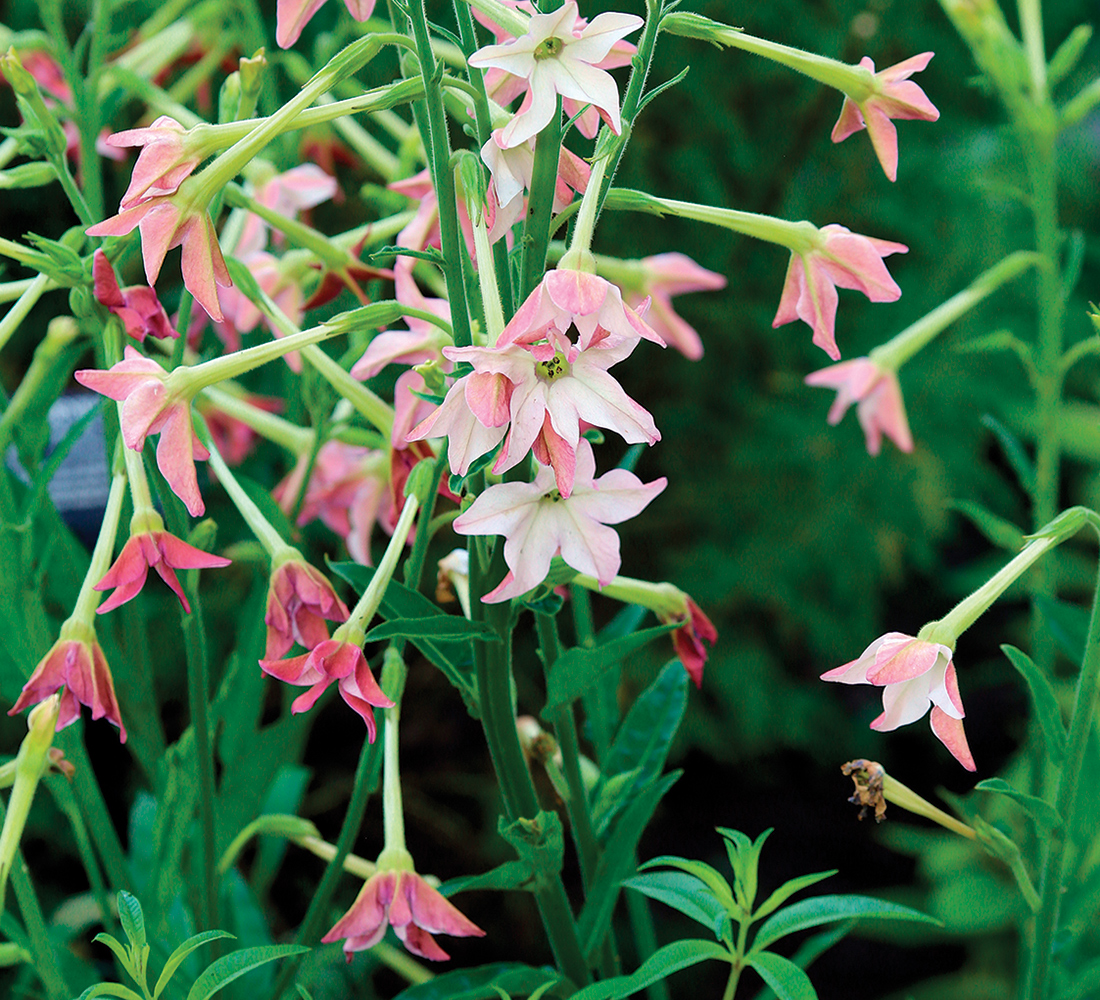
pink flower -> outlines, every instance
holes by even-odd
[[[645,280],[640,290],[624,290],[624,299],[628,305],[637,308],[641,306],[647,294],[651,299],[650,311],[646,314],[647,321],[663,340],[691,360],[699,360],[703,355],[703,346],[697,332],[673,310],[671,297],[691,292],[722,289],[726,284],[726,277],[702,267],[682,253],[666,253],[641,259]]]
[[[174,569],[221,568],[229,565],[231,560],[211,554],[192,546],[164,530],[153,530],[131,535],[116,561],[94,588],[97,592],[116,588],[114,593],[96,610],[98,614],[109,612],[134,598],[144,586],[149,568],[153,568],[179,599],[186,613],[190,613],[190,608]]]
[[[154,290],[147,286],[131,286],[124,289],[120,288],[114,271],[104,252],[98,248],[93,255],[94,296],[99,303],[106,307],[120,319],[127,334],[142,343],[147,334],[157,338],[179,337],[172,325]]]
[[[596,65],[608,56],[614,44],[644,24],[637,16],[610,12],[601,14],[577,31],[578,5],[571,0],[550,14],[536,14],[531,17],[528,33],[505,44],[485,46],[467,60],[470,66],[499,68],[528,82],[528,90],[519,111],[502,132],[502,146],[506,148],[518,145],[540,132],[550,121],[556,109],[556,96],[594,106],[616,135],[621,131],[619,97],[614,78]]]
[[[183,502],[192,516],[199,516],[206,510],[198,487],[194,459],[205,460],[209,454],[193,433],[189,400],[173,398],[165,388],[166,372],[154,361],[144,357],[134,348],[126,346],[124,359],[107,370],[83,370],[75,373],[75,377],[82,385],[118,401],[122,401],[121,428],[126,447],[141,451],[147,435],[160,432],[161,436],[157,446],[157,465],[173,491]]]
[[[283,563],[272,573],[269,586],[265,622],[268,626],[266,643],[265,660],[281,659],[296,642],[309,651],[330,638],[326,621],[343,622],[349,618],[349,610],[336,594],[331,584],[321,572],[301,559],[292,559]]]
[[[533,447],[539,461],[553,466],[561,495],[570,496],[581,423],[614,430],[630,443],[653,443],[661,438],[649,412],[630,398],[606,369],[629,356],[641,337],[663,344],[657,333],[632,309],[624,305],[619,289],[603,279],[583,272],[559,269],[548,273],[504,329],[496,347],[443,348],[443,355],[453,361],[469,361],[475,372],[456,382],[438,411],[413,430],[410,439],[449,434],[448,455],[452,471],[463,476],[473,460],[496,445],[504,435],[504,424],[510,423],[507,440],[493,469],[501,473],[521,462]],[[575,329],[579,339],[575,344],[566,334]]]
[[[105,140],[112,147],[142,147],[132,172],[130,183],[120,202],[120,208],[128,209],[152,197],[172,195],[204,158],[191,148],[186,140],[189,133],[179,122],[168,116],[159,116],[151,126],[113,133]]]
[[[287,659],[266,659],[258,661],[262,670],[282,681],[299,686],[309,686],[309,690],[295,699],[291,707],[293,714],[309,710],[328,686],[337,681],[342,699],[366,722],[369,742],[374,742],[376,731],[372,707],[393,708],[393,702],[385,696],[376,682],[361,648],[335,639],[327,639],[317,644],[309,653]]]
[[[776,328],[800,318],[814,329],[813,342],[820,347],[834,360],[839,360],[840,354],[835,341],[835,320],[838,298],[836,287],[860,290],[873,302],[893,302],[901,296],[901,290],[888,273],[881,259],[894,253],[905,253],[909,249],[901,244],[858,235],[837,224],[821,227],[816,246],[804,253],[792,252],[779,307],[772,325]]]
[[[279,174],[273,174],[257,186],[251,193],[259,204],[283,216],[295,218],[300,211],[313,207],[332,198],[337,190],[336,179],[314,164],[306,163]],[[268,224],[255,213],[248,213],[234,252],[235,256],[242,257],[265,249]]]
[[[931,727],[933,732],[965,769],[972,771],[976,769],[963,729],[964,713],[950,647],[941,644],[928,642],[901,633],[891,632],[877,639],[867,647],[858,659],[822,674],[820,679],[848,684],[866,683],[883,687],[883,713],[871,723],[871,728],[880,731],[890,731],[918,720],[931,708]]]
[[[596,578],[604,586],[617,574],[621,564],[618,535],[606,525],[619,523],[639,514],[668,484],[664,476],[646,485],[628,471],[616,468],[595,480],[595,461],[591,446],[584,438],[577,447],[574,490],[567,498],[555,486],[555,471],[546,465],[540,468],[533,483],[503,483],[489,488],[452,524],[456,532],[467,535],[497,535],[505,537],[504,558],[511,572],[483,600],[493,603],[523,595],[545,580],[553,556],[559,554],[572,568]]]
[[[875,153],[887,177],[892,181],[896,180],[898,157],[897,132],[890,119],[937,121],[939,113],[920,87],[907,79],[915,72],[924,70],[935,53],[925,52],[879,72],[874,77],[875,92],[865,100],[857,103],[851,97],[845,97],[840,115],[831,135],[833,142],[840,142],[856,131],[867,128]],[[874,62],[865,56],[858,64],[874,73]]]
[[[242,421],[220,409],[203,395],[196,399],[195,404],[202,414],[219,453],[229,466],[238,466],[248,457],[260,435]],[[284,407],[283,399],[242,392],[241,396],[249,405],[269,413],[280,413]]]
[[[350,909],[321,940],[326,944],[345,938],[343,947],[349,963],[353,952],[373,947],[383,939],[387,925],[391,926],[410,952],[430,960],[443,961],[449,958],[431,935],[443,933],[455,936],[484,936],[485,932],[466,917],[451,903],[414,871],[382,870],[373,875],[364,885]]]
[[[326,0],[278,0],[277,11],[276,42],[282,48],[287,49],[296,42],[305,26]],[[345,5],[354,19],[361,22],[367,20],[373,12],[376,0],[345,0]]]
[[[135,228],[140,228],[145,273],[150,286],[155,284],[167,252],[177,246],[183,246],[181,268],[185,286],[215,322],[223,318],[217,299],[216,285],[229,286],[231,282],[212,222],[204,206],[200,208],[182,201],[177,194],[149,198],[85,230],[91,236],[125,236]]]
[[[36,667],[8,714],[13,715],[46,699],[64,686],[57,726],[58,730],[68,726],[79,717],[81,704],[91,707],[93,719],[105,718],[119,729],[120,741],[125,743],[127,736],[121,717],[108,664],[92,629],[71,620],[62,627],[62,635]],[[85,638],[72,638],[65,633],[87,632]]]
[[[707,616],[691,598],[687,597],[687,613],[682,626],[672,633],[672,641],[676,654],[698,689],[701,687],[704,667],[709,655],[703,642],[712,645],[717,641],[718,632]]]
[[[820,369],[805,378],[807,385],[834,388],[839,391],[827,417],[829,425],[836,425],[852,403],[858,403],[857,416],[865,434],[868,453],[876,456],[881,448],[882,434],[887,435],[903,452],[911,452],[914,446],[896,373],[882,368],[868,358],[861,358]]]
[[[247,267],[259,286],[295,325],[299,325],[303,315],[303,295],[298,276],[291,273],[280,259],[265,251],[256,251],[245,256],[235,254]],[[223,313],[223,319],[214,327],[228,350],[233,351],[240,349],[240,335],[254,330],[263,320],[277,338],[283,336],[278,327],[268,323],[259,307],[240,289],[235,286],[217,290],[218,301]],[[283,356],[292,371],[301,372],[300,354],[295,351]]]

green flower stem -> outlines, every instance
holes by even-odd
[[[1031,81],[1032,100],[1036,104],[1045,103],[1047,95],[1046,60],[1041,5],[1040,0],[1018,0],[1017,5],[1022,37],[1026,54]]]
[[[378,396],[348,373],[340,364],[316,347],[311,347],[302,351],[302,355],[314,368],[337,392],[351,403],[354,408],[388,440],[391,438],[394,416],[393,408]]]
[[[316,856],[330,863],[336,856],[338,851],[336,846],[316,837],[305,836],[294,838],[294,842]],[[378,867],[375,863],[349,853],[344,857],[342,869],[364,880],[368,879],[376,873]]]
[[[671,34],[704,39],[723,46],[735,48],[772,60],[842,92],[857,102],[862,102],[876,92],[873,73],[862,67],[854,66],[820,55],[752,36],[739,29],[690,13],[675,12],[662,19],[661,28]]]
[[[244,424],[261,436],[286,450],[296,457],[307,452],[311,448],[315,435],[312,430],[294,424],[274,414],[255,406],[223,385],[206,387],[200,395],[221,411]]]
[[[369,623],[377,611],[386,588],[393,576],[397,562],[404,550],[419,504],[416,496],[410,495],[406,499],[392,536],[368,586],[351,612],[349,619],[334,631],[333,639],[362,646]]]
[[[384,689],[394,703],[393,707],[384,710],[385,723],[384,727],[383,798],[384,846],[379,859],[380,866],[384,858],[388,860],[412,861],[406,846],[399,764],[399,745],[400,691],[391,691],[388,686]],[[401,677],[400,687],[405,682]]]
[[[483,74],[475,68],[467,68],[468,78],[475,91],[473,105],[479,150],[491,138],[492,124]],[[493,257],[499,294],[505,316],[511,316],[514,311],[510,271],[506,241],[499,239],[493,248]],[[468,4],[460,0],[454,0],[454,8],[463,50],[468,53],[475,51],[478,43],[471,10]],[[485,259],[478,250],[478,261]]]
[[[368,241],[372,244],[385,242],[405,228],[414,217],[415,213],[411,209],[380,220],[369,222],[331,238],[336,245],[349,249],[364,241]]]
[[[414,590],[418,590],[421,580],[435,521],[432,515],[438,495],[440,482],[448,464],[445,448],[435,459],[426,502],[422,510],[411,550],[405,564],[404,573],[404,584]],[[398,653],[402,653],[404,648],[404,640],[397,644]]]
[[[351,795],[334,851],[300,925],[295,939],[297,944],[313,946],[324,922],[328,917],[329,908],[347,857],[358,835],[372,788],[376,786],[381,760],[380,745],[368,743],[364,738],[356,771]],[[297,972],[301,961],[301,956],[296,956],[282,963],[279,974],[269,1000],[281,1000]]]
[[[921,350],[952,323],[1008,281],[1018,276],[1029,266],[1042,263],[1038,254],[1026,251],[1017,251],[980,275],[965,289],[950,298],[891,339],[870,352],[869,358],[882,369],[896,372],[904,363]]]
[[[1065,891],[1066,857],[1069,833],[1074,828],[1080,778],[1093,728],[1100,683],[1100,581],[1098,581],[1069,727],[1065,759],[1058,776],[1054,805],[1063,822],[1045,837],[1040,886],[1041,904],[1037,915],[1024,996],[1026,1000],[1047,1000],[1052,952],[1062,896]]]
[[[566,805],[581,867],[582,878],[586,891],[590,888],[600,859],[600,847],[593,827],[587,792],[580,771],[578,740],[572,706],[567,705],[554,710],[551,719],[562,755],[563,769],[568,788]],[[561,652],[561,644],[555,616],[537,612],[536,623],[544,669],[548,679]]]
[[[120,472],[113,476],[103,517],[88,569],[83,580],[70,620],[75,620],[91,626],[94,622],[95,614],[103,595],[92,588],[107,572],[113,559],[114,546],[127,484],[127,476]]]
[[[372,947],[371,954],[383,964],[395,972],[412,985],[428,982],[435,978],[435,974],[411,957],[407,952],[396,948],[384,941],[381,941]]]
[[[8,137],[0,142],[0,169],[7,166],[18,154],[19,150],[19,140],[13,137]]]
[[[133,508],[130,528],[131,534],[144,531],[163,530],[163,522],[154,505],[144,467],[142,453],[123,446],[122,452]],[[120,411],[123,405],[120,401],[117,405]]]
[[[804,254],[814,249],[819,239],[819,229],[808,221],[792,222],[764,215],[658,197],[630,189],[616,188],[608,192],[606,203],[607,209],[639,211],[660,216],[669,214],[722,227],[751,237],[783,246],[795,253]]]
[[[221,456],[200,415],[196,415],[195,426],[203,443],[209,451],[209,464],[215,473],[219,482],[257,539],[270,557],[273,569],[288,559],[302,557],[297,549],[287,543],[266,518],[241,486]]]
[[[489,345],[496,344],[505,324],[495,265],[488,263],[494,259],[483,214],[473,224],[474,243],[479,264],[477,271],[486,323],[486,330]]]
[[[497,0],[464,0],[471,6],[475,7],[490,19],[511,34],[517,37],[526,34],[529,28],[529,17],[519,10],[508,7]]]
[[[1077,507],[1066,511],[1035,535],[1029,543],[1008,563],[985,583],[961,601],[940,620],[925,625],[918,634],[919,639],[944,644],[953,649],[958,637],[970,627],[1004,592],[1016,580],[1050,550],[1074,534],[1086,523],[1100,525],[1100,517],[1085,508]]]
[[[549,124],[537,135],[528,200],[528,211],[524,226],[519,288],[515,297],[523,303],[542,279],[545,270],[547,251],[550,240],[551,219],[561,151],[561,98],[558,96],[556,109]]]
[[[627,577],[616,576],[607,584],[602,587],[596,578],[578,572],[571,581],[574,586],[601,593],[624,603],[640,605],[652,611],[663,620],[673,617],[682,617],[688,613],[687,594],[669,582],[654,583]]]
[[[590,177],[578,211],[569,248],[559,262],[559,267],[595,273],[596,261],[591,252],[591,244],[601,199],[600,195],[609,160],[607,156],[603,156],[593,164]]]
[[[68,819],[81,859],[100,913],[100,918],[104,926],[110,929],[115,923],[112,913],[106,884],[85,824],[71,787],[67,779],[56,776],[46,781],[47,789],[53,797],[58,808]]]
[[[30,278],[0,283],[0,304],[19,299],[35,282],[47,276],[40,274],[34,278]],[[61,287],[52,279],[47,278],[45,291],[50,291]],[[0,349],[4,344],[0,343]]]
[[[976,839],[977,834],[973,828],[951,816],[922,797],[901,782],[884,772],[883,777],[883,796],[887,801],[915,814],[920,815],[967,839]]]
[[[462,254],[466,253],[458,224],[455,186],[450,162],[451,150],[441,90],[435,81],[437,64],[430,42],[424,0],[410,0],[406,9],[412,26],[424,89],[428,121],[429,165],[438,205],[440,234],[443,257],[443,267],[450,306],[456,346],[463,347],[473,344],[462,272]]]
[[[22,854],[16,850],[11,873],[12,885],[23,919],[33,960],[33,966],[43,983],[49,1000],[69,1000],[74,995],[62,976],[59,958],[54,951],[39,901]],[[0,821],[6,821],[6,810],[0,802]]]
[[[58,286],[48,277],[41,273],[29,282],[16,301],[0,321],[0,351],[3,348],[41,296],[49,289]],[[2,245],[11,241],[0,240],[0,253],[4,252]]]

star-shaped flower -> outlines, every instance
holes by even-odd
[[[901,290],[891,277],[881,259],[888,255],[908,252],[908,248],[901,244],[855,234],[843,226],[832,224],[821,227],[814,247],[804,253],[792,252],[779,307],[772,325],[776,328],[800,318],[814,329],[813,342],[836,361],[841,356],[835,340],[835,319],[838,302],[837,287],[860,290],[873,302],[893,302],[901,296]]]
[[[890,181],[896,181],[898,159],[897,133],[891,119],[937,121],[939,112],[919,86],[908,79],[914,72],[925,70],[934,53],[925,52],[874,74],[874,93],[858,103],[849,96],[845,97],[840,115],[830,137],[836,144],[866,126],[876,155]],[[874,73],[874,62],[865,56],[858,64]]]
[[[828,367],[812,373],[804,379],[807,385],[834,388],[838,393],[827,417],[829,425],[837,425],[852,403],[858,403],[857,416],[865,434],[868,453],[875,456],[880,452],[883,433],[905,452],[911,452],[914,446],[896,373],[882,368],[869,358],[860,358]]]
[[[147,286],[134,286],[120,288],[114,271],[104,252],[98,248],[93,255],[93,269],[94,295],[97,301],[117,316],[122,323],[126,333],[140,343],[149,335],[158,338],[178,337],[178,333],[172,326],[167,315],[154,290]]]
[[[606,58],[615,43],[642,26],[642,19],[634,15],[611,12],[601,14],[577,31],[578,6],[571,0],[550,14],[536,14],[531,17],[528,33],[505,44],[485,46],[468,59],[470,66],[499,68],[528,82],[528,90],[518,113],[504,129],[501,137],[503,149],[518,145],[540,132],[550,121],[556,109],[558,95],[594,106],[616,135],[621,132],[620,106],[617,86],[610,74],[595,65]]]
[[[918,639],[901,633],[891,632],[871,642],[858,659],[822,674],[820,679],[848,684],[868,683],[883,688],[883,712],[870,725],[876,731],[890,731],[918,720],[931,708],[931,727],[933,732],[965,769],[972,771],[977,770],[963,730],[964,712],[952,659],[953,651],[947,646]]]

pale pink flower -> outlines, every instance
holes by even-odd
[[[898,160],[897,132],[890,119],[937,121],[939,113],[920,87],[907,79],[915,72],[924,70],[935,53],[925,52],[879,72],[874,77],[875,92],[859,104],[846,95],[840,115],[831,135],[833,142],[840,142],[856,131],[867,128],[875,153],[887,177],[892,181],[896,180]],[[865,56],[858,64],[874,73],[874,62]]]
[[[836,425],[852,403],[857,403],[857,416],[865,434],[868,453],[875,456],[880,452],[883,433],[905,452],[911,452],[914,446],[896,372],[884,369],[868,358],[859,358],[822,369],[807,376],[805,380],[807,385],[834,388],[838,393],[827,417],[829,425]]]
[[[498,602],[523,595],[545,580],[553,556],[560,554],[567,564],[607,585],[618,572],[621,562],[618,534],[607,525],[620,523],[639,514],[668,484],[664,476],[646,485],[627,470],[615,469],[596,479],[594,456],[589,442],[582,438],[576,450],[576,464],[573,493],[567,498],[555,487],[555,471],[548,466],[541,466],[533,482],[496,484],[485,491],[453,522],[454,531],[467,535],[498,535],[505,538],[504,557],[510,571],[496,588],[482,599],[487,602]]]
[[[267,630],[265,660],[280,659],[296,642],[309,651],[330,638],[326,621],[343,622],[349,618],[349,610],[337,595],[328,579],[318,570],[301,559],[290,559],[275,569],[270,578],[265,619]]]
[[[309,653],[286,659],[266,659],[258,661],[262,670],[277,679],[296,686],[308,686],[309,690],[296,698],[291,705],[292,714],[308,711],[327,687],[336,681],[342,698],[365,722],[368,732],[368,740],[373,743],[376,733],[372,707],[391,708],[394,704],[382,691],[375,680],[361,648],[335,639],[327,639],[317,644]]]
[[[299,212],[316,206],[332,198],[337,192],[337,180],[315,164],[305,163],[279,174],[274,174],[258,185],[251,192],[253,198],[262,206],[288,218],[295,218]],[[234,252],[235,256],[242,257],[265,249],[268,224],[256,214],[248,212]]]
[[[181,269],[185,286],[215,322],[223,318],[217,299],[216,285],[228,286],[232,284],[222,254],[214,227],[206,210],[181,201],[177,195],[152,197],[85,230],[91,236],[124,236],[136,228],[140,229],[145,273],[151,287],[155,283],[168,250],[183,245]]]
[[[280,259],[265,251],[257,251],[238,258],[248,269],[260,287],[295,325],[300,325],[304,313],[302,289],[297,277],[289,272]],[[215,326],[218,335],[229,351],[240,349],[241,334],[251,332],[263,321],[277,339],[283,335],[280,329],[268,321],[256,303],[237,287],[233,286],[216,290],[223,317]],[[283,356],[292,371],[301,372],[300,352],[294,351]]]
[[[80,384],[122,403],[121,428],[125,446],[140,452],[148,435],[160,433],[156,454],[158,467],[175,494],[182,500],[192,516],[201,516],[205,508],[198,486],[194,461],[207,459],[209,454],[193,432],[189,399],[173,398],[165,388],[166,373],[156,361],[143,357],[134,347],[126,346],[124,359],[107,370],[80,370],[74,376]]]
[[[387,926],[391,926],[409,951],[426,959],[443,961],[449,958],[431,935],[443,933],[453,936],[484,936],[485,932],[466,917],[450,902],[414,871],[379,870],[366,882],[349,910],[322,939],[322,943],[331,943],[345,938],[343,948],[349,963],[354,952],[371,948],[382,940]]]
[[[196,399],[195,404],[203,416],[215,445],[227,465],[234,466],[239,465],[248,457],[259,437],[256,431],[239,419],[220,409],[203,395]],[[240,395],[249,405],[269,413],[281,413],[284,407],[283,399],[245,392]]]
[[[641,262],[644,274],[641,290],[624,289],[624,301],[634,308],[640,307],[648,294],[651,300],[647,321],[666,343],[691,360],[699,360],[703,355],[703,345],[697,331],[676,313],[671,302],[672,297],[692,292],[722,289],[727,284],[725,276],[703,268],[683,253],[667,253],[643,258]]]
[[[883,712],[870,725],[876,731],[890,731],[918,720],[931,708],[931,727],[933,732],[965,769],[972,771],[976,769],[963,729],[964,712],[952,659],[953,651],[946,645],[921,640],[901,633],[891,632],[877,639],[867,647],[858,659],[822,674],[820,679],[848,684],[865,683],[883,687]]]
[[[577,31],[578,9],[576,3],[570,0],[555,12],[531,16],[528,33],[505,44],[485,46],[467,60],[471,66],[501,69],[527,82],[528,90],[518,112],[504,129],[502,136],[504,147],[515,146],[536,135],[549,123],[556,109],[557,96],[593,106],[616,134],[621,132],[619,97],[615,80],[597,65],[607,57],[615,43],[642,26],[643,20],[634,15],[608,12],[599,15],[581,29]]]
[[[109,667],[93,630],[85,626],[73,628],[71,619],[62,629],[62,635],[38,664],[8,714],[13,715],[48,698],[64,686],[56,729],[63,729],[79,718],[81,704],[91,707],[93,719],[105,718],[119,729],[120,741],[125,743],[127,736],[120,714]],[[87,635],[82,639],[67,637],[66,631],[86,631]]]
[[[112,147],[142,147],[132,172],[130,183],[120,202],[120,208],[131,208],[151,197],[171,195],[177,191],[180,185],[194,170],[203,159],[187,140],[189,132],[177,121],[169,116],[160,116],[150,126],[113,133],[105,140]]]
[[[100,248],[93,254],[93,286],[95,299],[119,318],[127,334],[142,343],[148,334],[156,338],[178,338],[178,333],[172,326],[167,315],[154,290],[147,286],[132,286],[120,288],[116,275],[106,255]]]
[[[303,29],[314,15],[324,4],[326,0],[278,0],[277,9],[276,41],[279,47],[286,49],[293,45],[298,39]],[[377,0],[345,0],[345,5],[353,18],[361,22],[367,20],[373,12]]]
[[[909,248],[901,244],[855,234],[837,223],[821,227],[816,246],[804,253],[792,252],[779,307],[772,325],[776,328],[800,318],[814,330],[813,343],[820,347],[834,360],[839,360],[840,353],[835,341],[835,320],[838,298],[836,287],[860,290],[873,302],[894,302],[900,297],[901,291],[888,272],[881,259],[894,253],[907,253]]]
[[[73,101],[73,92],[65,77],[63,69],[54,57],[44,50],[34,50],[20,54],[20,60],[24,69],[30,74],[41,89],[58,100],[64,105],[71,106]]]
[[[186,613],[190,613],[189,604],[175,573],[174,569],[220,568],[230,565],[231,560],[208,553],[189,544],[163,530],[132,534],[117,559],[104,576],[93,588],[99,592],[115,588],[115,592],[97,608],[97,613],[102,614],[110,611],[133,599],[145,585],[149,568],[153,568],[179,599]]]

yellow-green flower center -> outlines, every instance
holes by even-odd
[[[537,375],[546,382],[553,382],[559,378],[569,374],[569,366],[563,353],[559,350],[549,360],[537,362]]]
[[[552,36],[544,40],[537,45],[533,54],[533,58],[537,61],[558,57],[564,46],[562,39]]]

